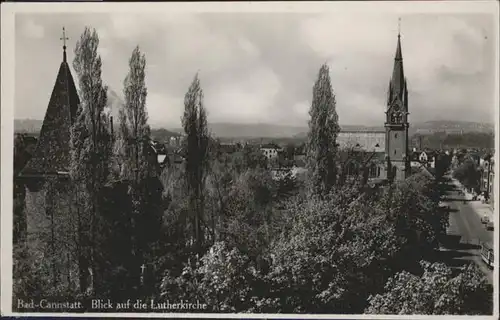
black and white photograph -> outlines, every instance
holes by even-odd
[[[328,315],[361,318],[392,316],[484,316],[498,319],[498,176],[498,88],[499,5],[497,1],[417,2],[304,2],[71,4],[2,4],[2,315],[63,315],[163,317],[222,317],[311,318]]]

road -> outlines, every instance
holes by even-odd
[[[470,200],[466,200],[466,196],[459,191],[451,179],[449,185],[449,190],[443,200],[445,206],[449,206],[451,210],[450,215],[450,226],[449,230],[453,232],[461,235],[460,243],[454,250],[454,260],[465,260],[464,263],[471,260],[476,262],[479,267],[485,274],[490,282],[493,283],[493,271],[487,267],[481,259],[479,243],[484,242],[493,244],[493,238],[494,232],[486,230],[485,225],[481,223],[480,216],[475,210],[474,205]],[[459,265],[460,261],[452,261]]]

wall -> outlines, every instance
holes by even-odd
[[[76,196],[70,191],[67,181],[51,180],[45,182],[39,190],[26,190],[25,210],[27,222],[27,245],[30,255],[42,257],[34,267],[33,272],[46,279],[46,295],[61,294],[68,291],[75,290],[78,286],[78,272],[76,254],[76,240],[77,220],[72,210],[72,197]]]

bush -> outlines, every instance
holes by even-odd
[[[424,269],[422,276],[414,275],[404,271],[397,274],[388,281],[385,287],[385,293],[369,297],[369,306],[365,313],[376,314],[425,314],[442,315],[446,314],[463,315],[484,315],[492,313],[492,303],[491,299],[492,293],[491,285],[488,285],[481,271],[473,264],[463,267],[458,275],[454,276],[450,268],[440,263],[431,264],[422,260],[421,264]]]

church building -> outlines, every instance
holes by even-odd
[[[397,45],[392,73],[392,76],[389,82],[385,115],[384,131],[341,131],[337,138],[337,142],[342,150],[349,150],[361,152],[365,154],[365,159],[369,163],[366,167],[368,171],[368,179],[373,181],[380,180],[404,180],[409,176],[410,168],[409,146],[408,128],[409,130],[408,114],[408,95],[407,82],[404,73],[400,34],[398,33]],[[353,162],[347,166],[348,175],[359,170],[359,164]],[[348,157],[346,152],[344,152],[344,157]]]

